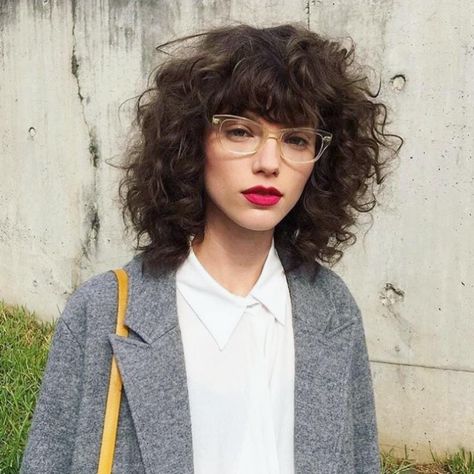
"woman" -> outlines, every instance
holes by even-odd
[[[382,181],[382,150],[395,152],[385,131],[386,109],[370,92],[366,78],[360,77],[352,63],[353,52],[300,26],[284,25],[265,29],[239,25],[188,37],[185,49],[174,51],[155,73],[153,86],[138,100],[139,136],[131,148],[120,188],[124,211],[137,235],[137,256],[124,266],[130,280],[126,338],[114,334],[117,305],[117,282],[111,271],[89,279],[70,297],[56,330],[23,461],[22,473],[90,473],[97,470],[111,357],[115,356],[124,383],[113,473],[230,473],[234,474],[379,473],[376,421],[371,378],[360,311],[342,279],[321,263],[333,263],[342,257],[342,248],[356,240],[350,229],[360,212],[370,211],[376,203],[371,188]]]

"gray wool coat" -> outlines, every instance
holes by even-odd
[[[124,385],[113,472],[123,474],[189,474],[193,472],[192,434],[184,355],[177,315],[175,271],[157,277],[142,271],[142,258],[139,254],[124,267],[129,275],[129,299],[126,321],[131,333],[127,339],[115,335],[117,287],[115,275],[110,271],[91,278],[75,291],[69,299],[57,325],[21,468],[22,474],[90,474],[96,472],[112,352],[117,359]],[[373,392],[363,327],[359,309],[343,281],[331,270],[316,264],[313,269],[302,268],[286,273],[292,304],[295,351],[295,427],[294,438],[295,474],[374,474],[380,472]],[[284,268],[286,263],[279,252]]]

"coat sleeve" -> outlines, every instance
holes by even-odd
[[[70,472],[70,465],[74,448],[75,428],[77,424],[81,386],[83,350],[77,336],[71,331],[68,321],[72,318],[81,318],[84,313],[84,303],[77,292],[71,296],[57,324],[50,349],[47,363],[29,434],[26,448],[23,457],[20,473],[25,474],[36,473],[49,474]]]
[[[379,452],[373,386],[362,319],[358,307],[356,311],[357,318],[354,326],[352,359],[351,366],[350,402],[352,417],[352,428],[354,472],[360,474],[380,474],[380,467]]]

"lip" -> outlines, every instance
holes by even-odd
[[[255,186],[247,189],[247,190],[242,191],[243,194],[251,194],[264,195],[268,196],[268,195],[281,197],[282,193],[277,189],[273,187],[266,187],[259,185],[260,186]]]
[[[264,206],[270,206],[275,205],[279,201],[283,194],[277,189],[273,187],[266,187],[259,185],[260,186],[255,186],[243,191],[242,193],[247,200],[252,203],[257,205]]]
[[[279,201],[281,197],[273,194],[269,194],[247,193],[243,193],[244,197],[250,202],[257,205],[264,206],[270,206],[275,205]]]

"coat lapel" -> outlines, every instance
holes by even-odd
[[[132,331],[127,339],[111,334],[110,339],[122,376],[125,393],[134,422],[146,473],[193,473],[192,432],[183,346],[177,316],[175,271],[156,277],[142,272],[142,259],[138,255],[125,267],[130,277],[129,296],[126,324]],[[343,426],[347,404],[347,379],[350,366],[351,322],[333,326],[337,317],[325,269],[316,272],[301,268],[286,274],[292,302],[293,323],[295,350],[295,474],[314,472],[337,473],[336,461],[341,448]],[[278,251],[282,264],[286,268],[286,257]]]
[[[328,281],[323,275],[328,271],[321,266],[317,273],[301,267],[295,271],[286,274],[292,303],[295,356],[295,417],[294,421],[295,459],[295,474],[310,472],[339,473],[338,461],[346,417],[348,377],[350,366],[350,356],[352,321],[333,325],[337,317]]]
[[[141,258],[135,257],[125,268],[129,275],[129,300],[126,318],[126,324],[131,331],[128,338],[111,335],[110,340],[122,376],[125,394],[130,407],[146,473],[167,474],[174,472],[189,474],[193,472],[192,435],[184,355],[177,315],[175,273],[168,273],[157,278],[141,271]]]

